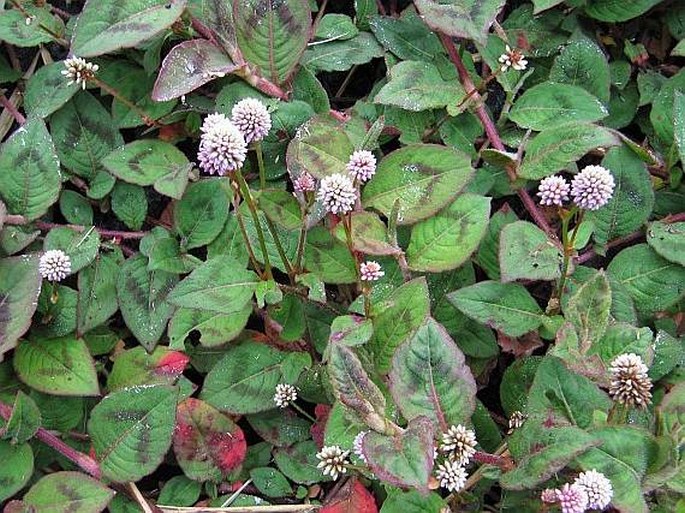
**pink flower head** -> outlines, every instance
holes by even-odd
[[[270,115],[265,105],[259,100],[252,98],[246,98],[233,105],[231,120],[243,134],[245,140],[248,144],[253,141],[260,141],[266,136],[271,128],[272,124]]]
[[[345,214],[349,212],[353,209],[357,199],[357,192],[352,180],[349,176],[339,173],[325,177],[321,180],[317,194],[317,200],[321,202],[327,211],[334,214]]]
[[[376,171],[376,159],[372,152],[365,150],[357,150],[350,157],[347,166],[348,171],[352,177],[362,183],[368,182]]]
[[[241,132],[224,114],[214,114],[207,117],[201,129],[204,132],[201,137],[198,158],[200,168],[210,174],[225,175],[229,172],[238,169],[243,165],[247,152],[247,145]]]
[[[383,277],[385,273],[382,269],[381,265],[377,262],[373,261],[367,261],[360,264],[360,277],[362,281],[376,281]]]
[[[303,171],[293,182],[293,187],[296,192],[310,192],[316,190],[316,181],[312,175],[305,171]]]
[[[597,210],[607,204],[612,197],[615,185],[614,179],[610,171],[601,166],[592,165],[586,167],[574,177],[571,183],[571,195],[575,204],[579,207],[588,210]]]
[[[557,175],[553,175],[545,178],[539,183],[537,196],[540,196],[540,204],[544,206],[562,206],[564,201],[569,201],[570,184],[561,176]]]
[[[574,484],[584,488],[588,497],[588,507],[602,510],[608,506],[612,499],[613,495],[613,488],[610,480],[602,473],[592,469],[592,470],[580,473]]]
[[[584,488],[584,487],[574,484],[570,484],[566,483],[561,489],[556,490],[556,495],[561,508],[562,513],[584,513],[588,506],[588,496]]]

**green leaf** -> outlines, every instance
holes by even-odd
[[[535,7],[535,15],[542,11],[550,8],[563,2],[565,0],[533,0]]]
[[[635,303],[636,309],[645,314],[652,314],[666,309],[677,303],[685,294],[685,268],[677,264],[672,263],[658,255],[652,248],[645,244],[639,244],[623,250],[612,260],[607,269],[610,276],[614,278],[625,287]]]
[[[538,366],[529,394],[527,408],[527,413],[538,416],[543,419],[548,418],[550,422],[565,424],[571,423],[581,428],[587,428],[592,424],[594,410],[607,413],[612,405],[611,399],[590,380],[573,372],[566,368],[560,359],[547,355]]]
[[[350,215],[350,223],[352,239],[352,246],[354,250],[369,255],[394,255],[398,254],[399,250],[395,245],[391,244],[388,235],[388,229],[386,225],[377,214],[367,211],[353,211]],[[346,242],[346,235],[344,226],[340,222],[335,229],[334,235],[342,242]]]
[[[614,177],[616,185],[613,195],[607,205],[598,210],[586,212],[586,219],[594,223],[594,240],[600,244],[605,244],[610,240],[629,234],[642,226],[650,217],[654,204],[654,193],[649,173],[644,163],[627,146],[623,145],[617,148],[611,148],[601,164],[610,171]]]
[[[174,225],[181,238],[181,247],[189,249],[198,248],[213,241],[221,231],[228,216],[228,198],[219,179],[210,179],[194,183],[188,189],[181,200],[174,205]]]
[[[161,490],[157,502],[158,504],[185,507],[192,507],[199,499],[203,486],[200,482],[191,480],[184,475],[177,475],[166,481]]]
[[[335,14],[325,14],[320,20],[316,30],[315,38],[318,40],[325,40],[329,39],[342,40],[350,39],[358,34],[359,30],[354,24],[351,18],[347,15],[334,13]]]
[[[558,246],[540,229],[534,224],[524,221],[517,221],[502,227],[499,244],[499,265],[501,273],[501,281],[506,282],[522,279],[541,280],[553,280],[561,276],[561,267],[563,256]]]
[[[224,313],[200,309],[180,308],[176,310],[169,323],[168,334],[171,348],[183,350],[186,338],[190,336],[191,332],[196,331],[200,333],[199,343],[205,347],[213,347],[223,345],[238,337],[245,327],[252,312],[252,304],[248,301],[242,309],[229,313]]]
[[[60,196],[59,206],[61,213],[68,222],[79,225],[93,225],[93,210],[88,200],[83,196],[75,191],[68,190],[64,190]]]
[[[411,224],[429,217],[451,202],[460,191],[467,185],[474,173],[467,155],[443,146],[424,144],[417,144],[404,147],[387,155],[380,161],[375,176],[365,185],[362,197],[363,207],[377,209],[388,217],[392,212],[396,201],[399,200],[399,208],[400,224]]]
[[[27,340],[20,343],[15,352],[13,361],[15,370],[19,378],[30,387],[47,394],[71,396],[96,396],[100,393],[98,381],[93,360],[83,340],[75,338],[72,334],[64,337],[53,339],[47,339]]]
[[[106,109],[90,93],[81,91],[73,99],[50,117],[50,127],[57,153],[62,164],[74,173],[91,181],[97,173],[104,170],[102,159],[119,146],[123,145],[123,139]],[[43,88],[40,92],[41,98],[48,98],[55,95],[46,94]]]
[[[202,263],[200,259],[186,252],[182,252],[178,239],[170,234],[167,230],[161,227],[154,227],[149,234],[142,238],[140,244],[140,250],[145,256],[149,257],[148,270],[160,270],[172,273],[179,273],[184,274],[193,270]]]
[[[389,51],[393,53],[402,60],[429,61],[442,54],[443,50],[442,44],[436,34],[430,30],[420,17],[412,11],[405,11],[400,18],[396,18],[388,16],[374,16],[370,22],[370,27],[379,42]]]
[[[117,294],[119,305],[124,321],[133,334],[146,349],[152,350],[164,332],[168,320],[173,312],[173,306],[168,302],[167,297],[169,293],[176,284],[178,280],[177,276],[163,271],[147,271],[147,258],[139,254],[129,259],[121,266],[117,280]]]
[[[44,338],[51,338],[60,337],[74,332],[76,328],[76,318],[77,292],[73,289],[69,287],[57,284],[53,287],[44,287],[41,291],[39,298],[37,312],[42,315],[41,323],[34,325],[34,333]],[[53,292],[57,297],[56,301],[52,296]]]
[[[321,479],[321,470],[316,467],[320,461],[316,457],[318,449],[314,441],[308,440],[289,447],[276,448],[274,455],[274,459],[278,467],[283,474],[291,480],[300,484],[310,485],[318,483]]]
[[[79,472],[64,471],[46,475],[33,485],[23,498],[23,502],[37,511],[43,511],[53,513],[98,513],[104,510],[116,493],[95,479]]]
[[[42,43],[52,43],[56,38],[50,32],[59,36],[63,35],[65,29],[64,24],[56,14],[52,14],[50,9],[46,5],[40,6],[29,3],[27,5],[21,4],[21,8],[4,8],[0,14],[0,40],[19,47],[30,47],[37,46]],[[27,19],[31,20],[28,24]]]
[[[287,230],[292,230],[299,229],[302,225],[302,213],[299,204],[292,193],[286,191],[281,189],[267,189],[260,192],[257,199],[259,207],[270,220]]]
[[[373,326],[371,320],[353,315],[337,316],[331,325],[331,331],[330,338],[331,342],[343,344],[350,347],[362,345],[369,341],[373,335]]]
[[[675,142],[679,152],[681,163],[685,162],[685,122],[682,120],[685,119],[685,94],[679,91],[675,91],[673,112],[674,134]],[[681,41],[683,48],[683,56],[685,56],[685,40]]]
[[[526,289],[521,285],[514,283],[500,283],[492,281],[485,281],[472,285],[447,294],[449,301],[466,315],[481,323],[498,330],[511,337],[518,337],[538,328],[543,322],[545,318],[541,309]]]
[[[31,319],[37,307],[42,280],[38,270],[38,255],[24,256],[0,259],[0,357],[15,346],[18,340],[31,325]]]
[[[151,94],[152,99],[156,101],[168,101],[182,96],[189,93],[220,76],[234,72],[238,68],[230,57],[220,47],[204,39],[193,39],[176,45],[164,58]],[[203,5],[213,5],[204,2]],[[213,4],[219,6],[222,4]]]
[[[338,173],[347,174],[347,164],[350,156],[353,152],[354,148],[347,135],[342,129],[339,123],[327,115],[315,117],[298,129],[296,136],[289,143],[287,151],[287,165],[290,170],[306,171],[315,177],[319,178]]]
[[[651,452],[655,450],[653,441],[650,435],[638,429],[627,426],[610,426],[604,428],[591,431],[592,435],[602,440],[602,445],[591,449],[584,454],[579,456],[577,460],[583,470],[590,470],[594,469],[604,474],[611,482],[614,492],[611,504],[620,511],[635,513],[647,513],[651,510],[646,503],[640,486],[641,480],[644,475]]]
[[[78,276],[77,331],[81,334],[85,333],[107,321],[118,309],[116,289],[117,276],[124,259],[120,250],[117,249],[111,252],[103,252],[96,256],[95,261],[81,271]]]
[[[416,112],[425,110],[441,108],[454,103],[465,94],[458,81],[443,79],[437,67],[429,62],[411,61],[401,61],[390,70],[389,82],[381,88],[374,98],[375,103],[386,105],[393,105],[407,110]]]
[[[292,495],[293,491],[288,481],[282,473],[270,467],[261,467],[250,470],[250,477],[254,483],[256,488],[263,494],[268,497],[284,497]]]
[[[549,75],[550,81],[576,85],[584,89],[606,104],[610,97],[610,72],[606,56],[597,43],[593,39],[582,37],[570,42],[555,59]]]
[[[554,435],[550,435],[554,441],[529,455],[525,456],[517,462],[516,468],[503,474],[500,481],[503,488],[511,490],[521,490],[530,489],[547,480],[561,470],[577,456],[594,446],[599,445],[600,441],[590,435],[585,431],[576,427],[553,428]]]
[[[685,93],[685,70],[682,70],[664,82],[654,97],[650,114],[650,120],[654,129],[654,132],[659,140],[668,147],[672,145],[674,140],[675,130],[680,130],[680,121],[676,121],[675,113],[680,110],[680,102],[675,98],[678,92]]]
[[[629,353],[633,353],[642,357],[645,362],[652,362],[654,351],[654,338],[651,329],[647,327],[638,328],[626,323],[618,322],[607,327],[606,331],[601,338],[592,340],[592,345],[588,353],[598,355],[604,363],[606,367],[610,366],[611,361],[621,354]]]
[[[506,203],[500,210],[494,213],[490,219],[487,231],[480,245],[475,257],[475,261],[485,272],[490,279],[497,281],[500,279],[499,257],[500,249],[500,235],[502,230],[505,226],[519,220],[516,215]]]
[[[179,200],[183,195],[191,165],[185,155],[172,144],[160,140],[146,139],[141,139],[132,142],[111,152],[101,161],[108,171],[118,178],[132,184],[143,186],[153,185],[156,191]],[[215,184],[215,188],[219,189],[217,182],[210,180],[208,181]]]
[[[603,336],[608,324],[612,299],[610,284],[605,273],[601,270],[581,284],[569,299],[564,311],[566,320],[572,324],[578,336],[581,353],[586,353],[588,348],[595,342],[600,340]]]
[[[148,210],[148,206],[147,197],[145,191],[141,186],[129,184],[124,182],[117,182],[114,187],[110,198],[112,210],[116,217],[126,225],[130,230],[140,230],[145,220]]]
[[[685,222],[670,223],[657,221],[650,224],[647,233],[647,242],[654,251],[664,258],[685,267]]]
[[[29,220],[35,220],[45,214],[50,206],[58,200],[61,186],[60,164],[50,135],[41,119],[35,118],[30,120],[10,136],[0,149],[0,198],[5,204],[9,213],[22,215]]]
[[[382,431],[386,428],[385,411],[386,402],[382,392],[369,377],[355,353],[348,347],[340,343],[329,344],[328,363],[327,367],[336,400],[352,411],[367,425],[375,429]]]
[[[579,86],[549,82],[545,82],[526,90],[516,101],[509,114],[509,118],[523,128],[528,128],[539,131],[577,122],[592,122],[600,120],[608,115],[606,107],[595,97]]]
[[[46,236],[44,242],[44,250],[52,250],[59,249],[65,252],[69,257],[71,261],[71,273],[74,274],[92,262],[95,258],[98,252],[100,244],[100,237],[98,232],[92,227],[82,232],[68,227],[58,227],[51,229]]]
[[[272,409],[259,413],[247,415],[246,418],[255,432],[267,442],[277,447],[289,447],[296,443],[304,441],[311,437],[310,431],[311,423],[307,420],[299,416],[291,409]]]
[[[280,383],[294,383],[303,368],[312,362],[306,353],[284,353],[265,345],[254,342],[246,342],[230,348],[223,357],[212,369],[206,377],[200,398],[221,411],[237,414],[254,413],[275,408],[273,397],[276,385]]]
[[[228,475],[242,464],[247,448],[243,432],[230,418],[203,401],[189,397],[178,405],[173,440],[174,453],[181,469],[187,477],[200,481],[220,481],[222,477]]]
[[[448,36],[470,39],[482,44],[486,43],[488,33],[491,25],[504,4],[504,0],[418,0],[415,5],[420,14],[431,28]]]
[[[411,269],[422,271],[437,272],[455,269],[464,263],[476,250],[487,229],[490,211],[490,198],[469,194],[462,194],[452,203],[433,216],[416,224],[412,230],[411,237],[407,251],[407,263]]]
[[[476,383],[462,353],[441,325],[429,318],[415,333],[409,340],[397,348],[393,357],[389,386],[396,404],[404,417],[408,420],[421,416],[429,418],[438,432],[446,432],[451,425],[468,424],[475,407]]]
[[[170,350],[162,346],[158,346],[149,354],[143,347],[139,346],[122,351],[114,357],[114,364],[107,380],[107,386],[110,392],[134,386],[161,385],[172,385],[182,373],[190,358],[185,354]]]
[[[605,128],[590,124],[576,123],[542,131],[526,146],[526,154],[522,165],[519,171],[519,175],[524,178],[535,180],[541,179],[565,168],[571,163],[576,161],[590,151],[599,147],[614,146],[620,144],[619,138]]]
[[[1,438],[8,440],[14,445],[26,442],[33,437],[41,426],[42,419],[40,411],[37,405],[30,397],[20,390],[18,390],[12,409],[11,415],[7,421]]]
[[[269,78],[276,84],[284,83],[292,74],[306,48],[311,35],[311,16],[307,0],[290,0],[286,2],[271,0],[264,2],[260,0],[247,0],[239,4],[234,2],[233,14],[238,45],[245,59],[260,70],[262,75]]]
[[[252,297],[257,285],[258,279],[255,273],[246,269],[231,258],[225,257],[216,257],[205,262],[179,283],[167,297],[170,303],[180,307],[191,308],[198,308],[204,310],[230,314],[242,310]]]
[[[88,423],[88,431],[98,460],[104,476],[114,482],[123,482],[136,481],[153,472],[161,463],[171,444],[175,421],[177,394],[176,388],[168,386],[130,387],[109,394],[92,409]]]
[[[403,432],[392,437],[378,433],[370,430],[362,439],[362,451],[372,472],[380,479],[395,486],[410,487],[424,493],[428,493],[428,484],[433,464],[434,438],[435,430],[431,421],[426,417],[417,417],[409,421],[407,428]]]
[[[65,68],[63,61],[48,64],[38,69],[26,84],[26,90],[24,98],[24,102],[27,113],[40,118],[46,118],[62,107],[67,104],[64,108],[68,111],[75,107],[71,103],[67,103],[72,97],[80,91],[80,85],[75,83],[69,84],[69,80],[61,73]],[[76,96],[90,96],[89,93],[83,92]],[[53,131],[53,135],[56,145],[58,137]],[[51,119],[51,126],[55,121]]]
[[[131,48],[146,40],[150,39],[171,26],[185,9],[187,0],[138,0],[134,1],[118,0],[87,0],[79,16],[72,35],[71,48],[72,53],[81,57],[90,57],[112,52],[124,48]]]
[[[637,17],[643,14],[656,5],[664,0],[635,0],[628,3],[618,0],[595,0],[584,7],[585,13],[595,19],[606,22],[623,22]]]
[[[445,501],[437,493],[433,492],[426,496],[415,490],[405,491],[395,489],[390,491],[381,508],[380,513],[439,513],[445,509]]]
[[[404,284],[393,291],[385,302],[374,306],[374,316],[372,317],[374,325],[374,336],[367,346],[374,356],[377,371],[383,374],[387,373],[391,367],[391,361],[396,349],[405,341],[409,339],[423,323],[429,314],[430,306],[430,296],[425,278],[417,278]]]
[[[304,255],[305,267],[317,276],[322,281],[335,284],[354,283],[357,278],[357,264],[346,245],[332,236],[328,230],[320,226],[314,228],[308,232]]]
[[[376,58],[383,57],[383,48],[369,32],[362,32],[353,38],[345,41],[335,41],[314,45],[307,49],[302,57],[301,64],[313,71],[348,71],[352,66],[365,64]]]
[[[0,487],[0,501],[4,501],[11,497],[26,485],[33,475],[34,467],[34,456],[31,447],[28,443],[17,444],[13,444],[8,441],[0,440],[0,459],[3,463],[0,467],[0,483],[2,483],[2,487]]]

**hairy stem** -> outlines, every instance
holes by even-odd
[[[92,77],[90,81],[105,92],[124,104],[130,109],[134,111],[143,121],[147,126],[161,127],[160,123],[153,119],[142,109],[127,98],[123,96],[120,92],[96,77]]]
[[[124,240],[141,239],[148,235],[150,232],[142,231],[136,231],[132,232],[115,230],[104,229],[95,227],[95,230],[102,236],[106,238],[116,238]],[[92,227],[70,224],[61,224],[49,222],[37,221],[35,224],[37,228],[44,231],[60,227],[66,227],[74,230],[80,233],[85,232],[92,229]],[[21,222],[13,224],[25,224],[25,222]]]
[[[7,99],[3,92],[0,95],[0,103],[15,120],[20,126],[26,123],[26,119],[18,110],[11,101]]]

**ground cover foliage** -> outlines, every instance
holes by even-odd
[[[398,513],[460,511],[685,512],[684,298],[685,294],[685,70],[685,4],[666,0],[450,0],[382,1],[246,0],[90,0],[79,2],[0,0],[0,102],[0,500],[7,512],[187,511],[183,507],[247,511]]]

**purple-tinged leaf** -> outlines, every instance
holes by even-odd
[[[429,0],[416,0],[415,4],[421,16],[430,27],[449,36],[470,39],[482,44],[486,44],[488,31],[495,18],[505,3],[505,0],[449,0],[445,1]]]
[[[450,425],[467,424],[475,408],[476,385],[470,369],[466,364],[463,354],[442,326],[430,317],[410,339],[397,349],[393,358],[389,386],[395,402],[405,418],[409,420],[421,416],[430,418],[436,430],[446,431]]]
[[[163,60],[160,71],[152,92],[152,98],[156,101],[164,101],[177,98],[194,90],[218,77],[234,72],[238,67],[226,53],[219,47],[205,40],[197,39],[177,44]]]
[[[47,475],[34,484],[24,497],[24,503],[37,511],[43,511],[53,513],[98,513],[104,510],[115,494],[115,492],[91,477],[79,472],[65,471]]]

